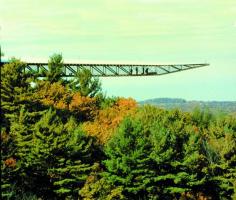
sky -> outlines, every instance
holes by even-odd
[[[139,101],[152,98],[168,97],[175,98],[183,98],[187,100],[202,100],[206,101],[215,100],[236,100],[236,0],[230,0],[50,0],[0,0],[0,44],[6,60],[12,57],[19,58],[23,61],[37,61],[46,62],[53,53],[62,53],[65,62],[92,62],[153,63],[157,64],[190,63],[210,63],[210,66],[161,76],[143,77],[131,77],[101,78],[103,91],[109,96],[116,96],[131,97]]]

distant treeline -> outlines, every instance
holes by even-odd
[[[21,73],[24,63],[15,59],[2,67],[1,72],[1,189],[2,199],[47,200],[73,200],[77,199],[90,200],[116,200],[120,199],[133,200],[159,199],[163,200],[178,199],[186,200],[209,199],[236,199],[236,118],[232,115],[216,115],[207,110],[196,109],[190,113],[181,111],[177,109],[168,110],[149,105],[139,106],[135,100],[118,97],[107,97],[103,94],[99,80],[92,77],[90,71],[86,70],[79,71],[73,79],[64,79],[60,76],[63,64],[62,55],[53,55],[49,60],[49,69],[44,80]]]
[[[153,98],[155,99],[150,99],[138,102],[141,105],[147,104],[156,105],[163,108],[170,109],[177,108],[183,110],[181,111],[186,111],[190,112],[197,108],[204,109],[208,109],[212,111],[213,112],[234,113],[236,114],[236,101],[186,101],[185,99],[177,98]]]

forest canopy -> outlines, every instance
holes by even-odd
[[[213,114],[207,110],[196,109],[192,112],[184,112],[177,109],[167,110],[149,105],[139,106],[133,98],[113,97],[107,97],[102,91],[100,81],[92,76],[89,70],[80,70],[73,79],[62,78],[63,57],[55,53],[48,61],[48,70],[43,78],[37,78],[22,71],[26,64],[15,58],[1,67],[1,191],[2,199],[63,199],[105,200],[126,199],[132,200],[143,199],[159,199],[163,200],[176,199],[236,199],[236,118],[231,115],[223,115]]]

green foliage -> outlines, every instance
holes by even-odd
[[[195,108],[192,114],[193,118],[193,119],[197,124],[197,125],[206,128],[204,127],[208,127],[209,123],[210,123],[213,117],[213,116],[209,109],[201,110],[201,109],[197,107],[198,108]]]
[[[60,54],[53,54],[50,58],[48,62],[48,70],[45,75],[46,75],[46,80],[50,82],[51,83],[57,82],[62,80],[62,76],[63,72],[62,70],[63,68],[63,62],[62,55]]]
[[[14,191],[16,187],[17,178],[17,163],[15,155],[16,149],[14,138],[10,133],[9,134],[11,125],[20,113],[20,108],[26,104],[28,96],[30,95],[30,87],[28,75],[21,73],[25,66],[25,64],[18,60],[12,59],[9,63],[4,65],[1,69],[1,131],[1,153],[2,157],[1,162],[1,182],[2,194],[4,198],[10,199],[14,196],[15,192]]]
[[[98,102],[101,102],[101,109],[104,109],[114,106],[117,102],[119,98],[117,97],[108,97],[106,98],[105,96],[101,96],[103,97],[100,97],[100,101]]]
[[[123,188],[119,186],[117,187],[112,186],[105,178],[101,178],[96,175],[97,174],[93,174],[89,176],[84,186],[80,191],[80,193],[81,197],[85,200],[126,200],[127,198],[122,194]]]
[[[213,148],[205,136],[206,129],[202,131],[196,128],[194,119],[191,120],[190,115],[182,113],[178,110],[168,111],[169,112],[152,107],[148,106],[141,109],[138,115],[138,119],[127,119],[122,122],[117,132],[109,142],[104,150],[108,158],[104,162],[107,171],[102,173],[103,177],[112,185],[123,188],[122,193],[129,199],[171,199],[180,198],[184,194],[190,194],[196,198],[201,194],[207,197],[212,197],[213,199],[224,198],[229,198],[232,193],[232,182],[235,177],[232,173],[232,169],[228,166],[226,168],[232,174],[222,172],[219,179],[213,167],[218,161],[217,153]],[[228,149],[233,150],[236,144],[231,142]]]
[[[227,198],[236,194],[235,179],[236,181],[236,131],[235,126],[236,128],[236,121],[234,117],[228,117],[221,119],[216,120],[211,123],[208,128],[209,131],[207,137],[208,137],[208,141],[211,147],[212,151],[214,151],[216,155],[214,160],[211,163],[211,170],[214,175],[213,180],[219,184],[220,188],[220,195]]]
[[[66,152],[65,156],[61,157],[58,156],[57,164],[54,164],[53,168],[49,169],[48,171],[51,177],[55,189],[54,190],[55,192],[60,198],[69,196],[74,198],[78,198],[79,191],[82,187],[88,175],[93,167],[93,139],[86,136],[84,134],[80,129],[76,129],[70,136],[66,144]]]
[[[30,86],[27,75],[23,74],[22,71],[26,64],[16,59],[12,59],[9,63],[4,65],[1,69],[1,114],[2,120],[1,118],[2,126],[7,128],[9,128],[11,119],[18,113],[19,113],[20,107],[20,106],[24,104],[25,102],[26,97],[27,97]]]
[[[107,170],[104,174],[104,176],[109,183],[118,187],[122,185],[124,194],[130,195],[130,198],[145,198],[146,194],[145,190],[149,190],[149,183],[152,178],[154,174],[153,170],[147,167],[152,164],[150,158],[147,156],[150,151],[150,141],[148,140],[148,136],[144,134],[141,126],[139,121],[133,121],[127,118],[126,118],[121,125],[116,134],[113,138],[109,141],[104,150],[106,155],[108,159],[104,161]]]
[[[73,91],[78,91],[83,96],[95,97],[101,90],[101,84],[98,79],[92,77],[90,70],[84,69],[78,72],[77,72],[76,76],[71,84],[71,87]]]

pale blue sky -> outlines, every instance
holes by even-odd
[[[104,91],[109,95],[131,97],[141,100],[158,97],[178,97],[190,100],[236,100],[236,0],[230,0],[50,0],[0,0],[0,43],[5,54],[5,59],[14,56],[26,61],[47,61],[49,56],[55,53],[62,53],[65,61],[119,62],[164,63],[194,63],[209,62],[211,66],[158,77],[106,78],[101,79]]]

